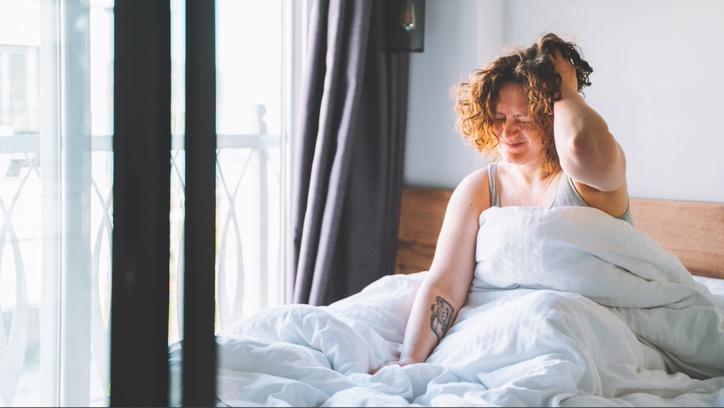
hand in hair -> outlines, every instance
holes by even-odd
[[[553,55],[550,59],[556,72],[561,76],[560,92],[562,98],[577,94],[578,88],[577,72],[575,67],[570,61],[563,57],[559,50],[555,50]]]

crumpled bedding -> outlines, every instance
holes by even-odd
[[[453,326],[424,364],[385,367],[372,376],[369,372],[399,357],[406,324],[417,290],[426,273],[382,278],[357,294],[326,307],[291,305],[272,309],[240,322],[218,334],[218,397],[223,404],[234,406],[460,406],[632,406],[671,405],[724,406],[724,296],[711,293],[701,279],[693,279],[677,259],[628,224],[592,208],[568,207],[549,209],[515,207],[493,208],[481,213],[476,255],[477,263],[469,295]],[[171,354],[172,365],[179,360],[178,346]]]

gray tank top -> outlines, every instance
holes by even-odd
[[[581,196],[575,187],[572,181],[568,175],[563,173],[559,181],[553,201],[549,208],[568,206],[573,206],[590,207]],[[497,186],[497,162],[489,163],[488,170],[488,181],[490,193],[490,207],[496,206],[500,208],[500,199]],[[633,226],[634,223],[629,206],[624,214],[617,218],[625,221]]]

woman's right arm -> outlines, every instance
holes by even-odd
[[[450,199],[440,234],[431,268],[416,297],[407,326],[401,355],[398,364],[403,365],[425,362],[452,325],[466,298],[473,275],[475,264],[475,247],[480,213],[489,207],[489,195],[487,180],[487,169],[482,169],[466,177],[455,190]]]

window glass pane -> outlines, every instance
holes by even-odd
[[[183,143],[185,127],[185,0],[171,0],[171,62],[172,66],[171,79],[171,123],[172,141],[171,164],[170,254],[169,285],[169,344],[180,340],[183,332],[183,247],[184,226],[185,214],[184,208],[185,200],[184,190],[185,184],[185,152],[183,148]],[[180,388],[172,391],[180,392]]]
[[[110,242],[112,234],[112,8],[113,0],[92,0],[90,4],[81,2],[25,0],[0,0],[0,313],[0,406],[107,405],[109,388],[108,331],[110,296]]]
[[[283,303],[283,290],[281,236],[281,178],[282,160],[280,136],[282,123],[282,1],[217,0],[217,259],[217,331],[227,327],[235,321],[263,309]],[[179,340],[183,332],[183,300],[184,156],[183,146],[185,111],[184,92],[185,41],[183,0],[172,0],[172,118],[173,148],[172,152],[170,298],[169,344]]]
[[[40,125],[39,90],[40,14],[39,3],[27,1],[1,1],[0,6],[0,313],[2,317],[0,323],[0,404],[6,406],[40,405],[40,314],[42,282],[41,245],[42,234],[39,135]]]
[[[90,224],[91,266],[91,308],[91,341],[90,406],[107,406],[109,402],[110,372],[110,333],[109,329],[111,290],[111,252],[113,220],[113,158],[112,145],[113,123],[113,0],[90,0],[90,103],[92,146],[91,169]]]
[[[283,302],[281,235],[281,198],[282,60],[282,1],[218,0],[217,7],[217,206],[217,329],[224,329],[239,319]]]

